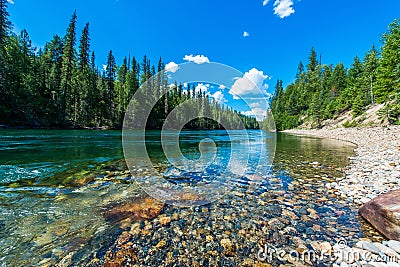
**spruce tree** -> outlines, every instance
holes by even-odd
[[[78,124],[84,124],[90,122],[91,113],[91,107],[89,103],[90,102],[91,94],[93,94],[91,86],[90,65],[90,45],[89,26],[88,22],[83,29],[79,43],[78,64],[76,79],[76,84],[77,86],[73,88],[74,108],[74,125]]]
[[[375,90],[376,101],[379,103],[382,103],[388,100],[392,97],[395,90],[399,90],[400,84],[398,80],[399,75],[400,75],[398,66],[400,63],[400,20],[396,20],[390,24],[388,30],[383,36],[384,44],[382,48],[382,55],[379,66],[378,70],[377,81],[377,87]]]
[[[116,62],[111,49],[110,51],[107,60],[107,67],[105,72],[106,90],[105,95],[106,117],[109,121],[108,124],[112,127],[114,122],[115,116],[115,87],[116,67]]]
[[[0,102],[0,106],[4,100],[3,90],[4,90],[6,76],[6,46],[9,32],[11,25],[10,21],[9,20],[9,14],[7,10],[7,0],[0,0]]]
[[[64,44],[62,66],[61,80],[62,96],[62,111],[64,120],[71,115],[72,100],[71,94],[73,75],[75,70],[76,58],[75,46],[76,42],[76,26],[77,18],[76,11],[74,11],[68,27],[66,35],[64,39]]]

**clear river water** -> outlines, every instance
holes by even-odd
[[[260,261],[257,254],[264,245],[271,244],[275,247],[295,249],[302,245],[308,246],[313,241],[328,241],[333,245],[342,237],[350,244],[364,235],[377,240],[382,238],[358,217],[357,208],[335,192],[327,189],[323,184],[333,182],[342,177],[354,149],[352,145],[344,142],[278,133],[273,168],[261,168],[257,174],[260,185],[256,190],[247,190],[252,181],[243,176],[233,180],[235,185],[227,194],[214,202],[201,207],[181,208],[166,204],[157,218],[150,220],[113,221],[105,216],[110,208],[126,203],[132,203],[146,196],[125,165],[120,131],[70,130],[0,130],[0,266],[119,266],[104,264],[107,253],[120,249],[121,236],[127,236],[123,243],[129,243],[134,249],[132,262],[140,266],[247,266]],[[198,143],[205,138],[213,139],[222,158],[231,152],[227,133],[223,131],[182,131],[180,138],[180,148],[185,156],[196,159],[199,153]],[[184,176],[172,169],[163,154],[158,131],[149,131],[146,140],[147,151],[153,163],[158,169],[177,183],[190,183],[193,179],[202,180],[204,176],[196,174]],[[259,153],[259,162],[269,167],[268,159],[263,159],[263,149],[271,149],[264,143],[269,137],[259,131],[249,131],[250,144],[257,148],[252,153]],[[208,180],[220,174],[218,164],[206,174]],[[170,218],[164,224],[159,218]],[[280,262],[273,259],[274,266]],[[235,138],[241,140],[239,132]]]

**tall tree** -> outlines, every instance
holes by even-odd
[[[308,61],[308,63],[307,67],[308,71],[313,72],[314,72],[319,64],[318,62],[317,55],[316,51],[315,50],[313,46],[312,49],[311,49]]]
[[[71,93],[73,77],[73,74],[75,70],[76,58],[75,46],[76,42],[76,26],[77,18],[76,11],[74,11],[67,30],[64,42],[63,56],[62,67],[61,81],[62,95],[62,110],[64,119],[71,115],[72,108]]]
[[[5,84],[6,66],[6,47],[9,30],[11,26],[11,24],[9,20],[9,14],[7,10],[7,0],[0,0],[0,102],[4,98],[4,94],[2,97],[2,93],[4,89]]]
[[[382,37],[384,44],[382,50],[382,56],[380,62],[379,69],[378,67],[377,87],[375,91],[376,100],[379,104],[389,99],[392,96],[394,91],[399,88],[400,84],[398,80],[399,75],[400,75],[398,66],[400,63],[400,20],[396,20],[390,24],[388,29],[386,33]]]
[[[90,52],[90,45],[89,26],[88,22],[83,29],[79,43],[78,64],[75,86],[72,91],[74,102],[74,113],[73,120],[75,126],[79,123],[84,123],[90,121],[89,117],[91,112],[89,104],[89,98],[91,93],[92,95],[90,84],[91,86],[90,67],[90,58],[89,60]]]
[[[109,121],[109,125],[112,125],[115,117],[115,87],[116,69],[117,67],[115,59],[115,58],[111,49],[110,51],[107,60],[107,65],[105,73],[106,89],[105,101],[106,109],[106,117]]]

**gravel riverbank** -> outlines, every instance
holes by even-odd
[[[284,132],[294,134],[298,134],[326,138],[337,139],[350,142],[356,144],[355,155],[350,158],[350,164],[344,177],[336,182],[324,184],[329,189],[336,189],[338,194],[342,197],[352,201],[359,207],[381,194],[396,189],[400,188],[400,126],[389,126],[385,127],[359,128],[345,128],[310,130],[289,130]],[[373,242],[363,239],[363,241],[358,242],[355,248],[351,248],[346,245],[339,249],[335,249],[340,255],[333,266],[399,266],[399,261],[400,243],[396,241],[382,242],[383,243]],[[343,257],[344,254],[348,255],[349,250],[356,257],[351,258]]]
[[[347,198],[359,206],[367,202],[381,194],[391,190],[400,188],[400,126],[389,126],[387,127],[359,128],[345,128],[313,130],[292,130],[286,131],[287,133],[309,135],[319,137],[337,139],[350,142],[356,144],[355,155],[350,158],[350,164],[343,179],[339,180],[338,183],[327,183],[325,187],[337,189],[343,198]]]

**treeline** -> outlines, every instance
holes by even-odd
[[[6,0],[0,0],[0,124],[15,126],[76,127],[102,127],[121,128],[125,112],[133,95],[150,78],[164,70],[165,66],[161,58],[156,66],[152,65],[146,55],[140,63],[133,57],[128,56],[123,59],[122,64],[118,66],[112,51],[108,54],[107,65],[100,69],[95,64],[95,54],[90,47],[90,41],[89,23],[86,24],[78,39],[77,30],[77,16],[74,12],[64,37],[56,35],[42,48],[37,51],[32,45],[28,32],[24,30],[19,34],[12,34]],[[161,128],[165,118],[178,105],[189,97],[196,99],[196,103],[201,103],[200,112],[206,111],[226,121],[234,128],[239,116],[247,128],[257,128],[258,124],[254,118],[246,117],[210,99],[204,92],[195,92],[195,88],[187,88],[183,90],[182,85],[176,85],[175,89],[167,93],[157,104],[153,109],[148,128]],[[220,125],[204,119],[198,119],[189,123],[186,127],[193,129],[197,128],[218,129]],[[165,93],[168,86],[164,80],[148,94],[158,97]]]
[[[399,123],[400,109],[400,23],[396,20],[390,24],[386,33],[382,35],[383,45],[380,52],[373,46],[362,59],[355,57],[351,67],[347,69],[341,62],[335,66],[322,64],[314,48],[312,49],[306,67],[301,61],[298,66],[295,82],[283,89],[282,81],[278,80],[274,97],[272,98],[271,107],[276,123],[277,129],[282,130],[294,128],[305,122],[311,123],[313,127],[320,127],[322,122],[327,119],[331,119],[346,111],[351,110],[354,117],[361,116],[369,105],[375,103],[386,103],[381,112],[381,116],[385,116],[391,123]]]

